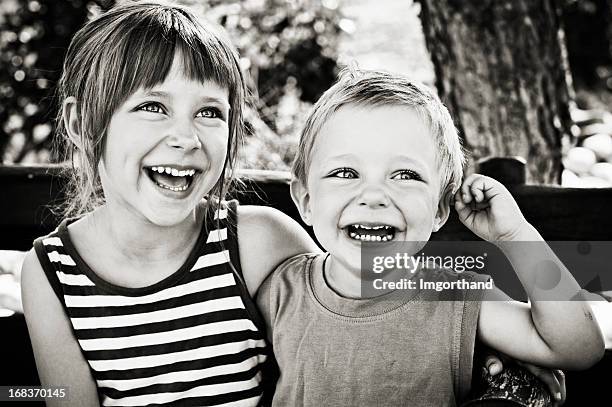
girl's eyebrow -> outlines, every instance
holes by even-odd
[[[199,99],[203,102],[219,104],[229,110],[230,108],[228,101],[222,98],[218,98],[213,96],[204,96]],[[141,97],[153,97],[170,98],[171,94],[167,92],[163,91],[153,90],[144,90]]]

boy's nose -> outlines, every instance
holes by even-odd
[[[371,208],[383,208],[388,207],[390,202],[388,197],[386,193],[382,188],[373,186],[366,186],[362,191],[359,197],[358,204],[361,206],[368,206]]]

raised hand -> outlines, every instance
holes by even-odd
[[[528,225],[513,197],[501,183],[489,177],[479,174],[473,174],[466,178],[455,195],[455,208],[462,223],[478,236],[487,241],[496,241],[515,240]]]

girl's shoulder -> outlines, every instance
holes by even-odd
[[[246,205],[237,207],[236,215],[240,260],[246,284],[251,296],[255,293],[263,281],[276,267],[287,259],[301,253],[314,252],[321,252],[318,247],[303,228],[294,220],[285,214],[271,207]]]

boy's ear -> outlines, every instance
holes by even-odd
[[[300,214],[302,219],[307,225],[312,226],[311,219],[310,203],[310,199],[307,187],[299,180],[293,178],[290,184],[290,190],[291,196]]]
[[[80,115],[79,115],[77,99],[73,95],[64,100],[62,108],[62,116],[67,135],[71,141],[78,149],[82,149],[81,143],[80,122]]]
[[[441,228],[447,221],[450,215],[451,207],[451,203],[454,197],[453,191],[454,187],[454,182],[448,185],[443,193],[438,205],[438,209],[434,222],[433,232],[438,232]]]

